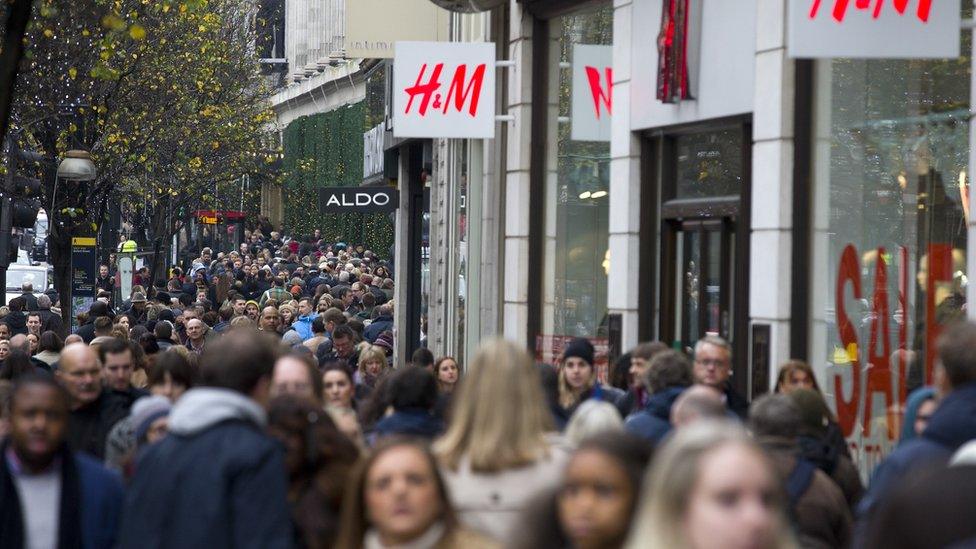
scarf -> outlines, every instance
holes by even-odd
[[[428,528],[426,532],[416,539],[405,544],[387,546],[382,544],[379,534],[375,529],[371,528],[365,533],[363,547],[365,549],[431,549],[435,548],[445,535],[446,527],[442,522],[437,522]]]

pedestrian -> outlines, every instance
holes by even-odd
[[[52,366],[59,361],[60,353],[64,346],[63,342],[60,337],[55,331],[43,331],[39,339],[38,346],[38,352],[35,356],[35,358],[44,362],[50,366]]]
[[[285,467],[279,444],[265,434],[267,415],[262,405],[267,402],[271,377],[278,347],[273,337],[255,332],[233,331],[210,344],[200,359],[201,386],[189,390],[172,409],[169,422],[169,436],[149,448],[139,461],[127,498],[119,544],[120,549],[140,547],[163,548],[192,547],[227,548],[284,548],[292,546],[292,530],[288,511]]]
[[[312,352],[313,356],[316,356],[319,346],[323,343],[329,340],[325,327],[325,322],[321,315],[317,315],[314,319],[311,324],[312,337],[304,341],[302,344]]]
[[[0,546],[9,548],[36,547],[83,547],[95,549],[112,549],[116,542],[123,496],[122,481],[89,456],[71,451],[66,443],[70,396],[50,375],[34,374],[20,378],[13,387],[10,399],[10,436],[0,444]]]
[[[563,437],[566,444],[575,448],[584,440],[596,434],[613,431],[618,432],[624,430],[624,423],[615,405],[605,402],[592,399],[584,402],[579,406],[570,419],[564,432]]]
[[[905,444],[909,441],[921,435],[938,406],[938,394],[934,387],[925,386],[917,389],[908,395],[905,404],[902,429],[899,440],[899,445]]]
[[[618,407],[622,416],[626,419],[632,414],[641,411],[646,407],[650,394],[644,382],[645,374],[652,360],[659,353],[669,349],[663,342],[654,341],[638,344],[629,354],[629,360],[626,366],[626,394],[619,400]]]
[[[823,399],[823,394],[812,368],[804,361],[794,359],[788,361],[781,365],[777,380],[776,389],[777,393],[791,394],[797,391],[808,390],[813,391]],[[834,414],[827,407],[827,422],[825,426],[826,431],[823,442],[844,455],[850,458],[850,451],[846,440]]]
[[[703,420],[717,420],[732,417],[739,418],[734,413],[728,409],[719,392],[710,386],[702,385],[693,385],[682,392],[674,402],[671,409],[670,421],[673,429],[681,429]]]
[[[727,420],[719,421],[702,421],[677,431],[654,456],[654,462],[644,481],[641,498],[625,547],[632,549],[712,548],[725,549],[748,547],[771,549],[794,549],[796,545],[790,532],[780,492],[779,480],[769,460],[741,427]]]
[[[503,340],[493,340],[485,343],[478,349],[458,390],[447,431],[434,445],[453,503],[465,525],[505,543],[513,542],[519,535],[514,529],[516,521],[534,496],[558,485],[569,452],[546,433],[553,432],[552,417],[547,409],[540,382],[530,356],[519,346]]]
[[[640,373],[641,381],[645,388],[642,393],[648,395],[645,406],[626,419],[625,428],[628,432],[649,442],[653,445],[657,446],[672,429],[671,414],[674,403],[679,397],[692,383],[692,375],[691,364],[682,352],[671,350],[657,351],[647,367],[632,368],[635,374]]]
[[[409,436],[427,439],[432,439],[440,434],[444,428],[442,421],[433,414],[438,398],[437,385],[433,375],[427,369],[409,366],[392,374],[390,378],[388,388],[393,413],[388,415],[377,422],[373,430],[374,440],[394,435]]]
[[[600,433],[585,439],[574,453],[568,464],[560,487],[554,492],[544,494],[525,516],[519,529],[521,535],[514,547],[518,549],[531,549],[545,547],[565,547],[619,549],[626,539],[636,510],[643,476],[651,457],[651,448],[643,441],[621,431]]]
[[[732,388],[730,381],[732,373],[732,367],[731,363],[732,351],[731,345],[723,338],[712,335],[707,335],[698,341],[694,348],[693,376],[696,384],[711,387],[723,395],[727,408],[744,421],[747,415],[748,409],[748,401]]]
[[[456,514],[448,497],[447,484],[439,473],[434,457],[423,447],[415,443],[392,439],[373,451],[371,455],[357,467],[350,479],[343,506],[341,530],[337,545],[338,549],[377,549],[397,547],[491,549],[500,546],[482,535],[468,529]]]
[[[323,394],[326,409],[340,430],[352,440],[358,443],[363,442],[362,429],[356,409],[356,402],[354,398],[355,387],[352,376],[347,367],[339,363],[334,362],[324,366],[322,370]]]
[[[127,415],[134,401],[149,394],[147,391],[134,387],[131,380],[136,368],[135,354],[131,343],[113,337],[99,346],[98,351],[99,358],[102,365],[104,384],[109,391],[123,402]]]
[[[436,375],[439,393],[445,395],[451,394],[454,390],[458,381],[460,372],[457,361],[453,357],[447,356],[438,358],[435,362],[433,369]]]
[[[434,359],[433,353],[428,349],[420,346],[412,355],[410,363],[414,366],[427,369],[433,371]]]
[[[320,409],[323,405],[323,383],[314,360],[306,353],[301,353],[294,351],[277,359],[273,372],[270,393],[271,398],[287,395],[307,400]]]
[[[68,423],[67,438],[71,450],[85,452],[100,459],[104,458],[104,453],[107,436],[114,424],[128,414],[129,409],[125,400],[115,395],[108,389],[103,389],[102,382],[103,374],[95,351],[83,343],[72,343],[63,349],[56,374],[69,393],[71,410]]]
[[[393,309],[392,305],[386,304],[376,307],[378,314],[364,331],[364,339],[373,344],[378,336],[384,332],[393,329],[394,322],[393,317]]]
[[[795,529],[801,547],[846,547],[850,540],[852,524],[851,513],[843,494],[831,478],[813,463],[800,456],[797,440],[801,425],[801,416],[798,408],[788,396],[780,394],[762,396],[751,405],[749,416],[749,428],[754,437],[770,458],[786,490],[786,507]]]
[[[288,395],[273,399],[268,410],[269,432],[283,444],[286,450],[285,463],[289,480],[288,501],[296,536],[296,547],[313,549],[333,547],[337,539],[345,482],[360,456],[359,448],[338,430],[328,414],[308,400]]]
[[[380,380],[390,374],[392,370],[388,364],[384,350],[375,346],[371,346],[359,353],[358,362],[358,377],[355,395],[356,401],[363,402],[372,394]],[[344,326],[337,330],[341,336],[347,328]],[[340,341],[346,338],[341,337]]]
[[[607,401],[615,405],[623,395],[623,391],[610,387],[604,386],[598,382],[594,362],[595,351],[591,342],[584,338],[575,338],[566,346],[561,357],[558,369],[558,404],[553,411],[560,428],[564,428],[569,419],[581,403],[590,398]]]

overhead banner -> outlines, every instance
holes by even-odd
[[[613,74],[612,69],[613,47],[608,45],[573,45],[573,62],[571,116],[571,139],[575,141],[611,141],[611,129]]]
[[[356,0],[345,2],[346,19],[345,38],[345,50],[347,58],[393,58],[395,43],[399,41],[447,41],[449,37],[449,24],[451,13],[428,0]]]
[[[463,43],[397,42],[394,62],[393,135],[398,138],[494,138],[495,129],[495,45],[491,43]]]
[[[961,0],[789,0],[788,50],[792,58],[955,58],[960,56]]]
[[[359,213],[379,213],[395,211],[399,204],[399,191],[394,188],[332,187],[319,189],[319,209],[321,214]]]

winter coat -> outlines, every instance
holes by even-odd
[[[59,547],[79,547],[87,549],[112,549],[115,545],[123,499],[123,485],[118,475],[107,470],[94,459],[84,454],[70,452],[66,447],[61,450],[61,489],[59,519]],[[0,446],[0,545],[3,549],[24,547],[24,525],[20,499],[6,456],[8,442]]]
[[[945,397],[933,414],[924,432],[918,437],[896,448],[877,468],[872,478],[869,489],[858,507],[858,517],[868,517],[884,499],[890,490],[908,481],[914,469],[929,466],[946,464],[956,449],[976,437],[976,383],[969,383],[953,391]]]
[[[31,292],[25,292],[20,296],[25,302],[24,311],[30,312],[37,311],[39,307],[38,306],[37,297]]]
[[[363,335],[364,339],[372,344],[379,336],[379,335],[385,331],[393,329],[394,322],[392,316],[386,315],[381,315],[372,321],[364,330]]]
[[[264,432],[267,419],[265,411],[254,401],[235,391],[209,387],[190,389],[173,407],[169,421],[169,436],[149,447],[138,462],[126,503],[118,547],[155,549],[192,547],[221,548],[287,548],[292,546],[292,530],[286,493],[287,484],[281,446]]]
[[[626,431],[648,441],[657,446],[671,430],[670,415],[674,403],[686,388],[682,387],[671,387],[650,396],[646,407],[627,418],[624,425]]]
[[[729,411],[733,412],[739,419],[745,420],[748,416],[749,402],[732,388],[729,384],[724,391],[726,399],[726,405]]]
[[[863,495],[864,489],[857,469],[850,458],[841,452],[837,446],[824,439],[801,435],[798,439],[800,456],[815,465],[832,479],[842,491],[850,509],[854,510]]]
[[[557,403],[552,408],[553,416],[558,428],[562,431],[565,428],[576,409],[585,401],[590,399],[594,399],[606,402],[616,406],[618,401],[624,397],[625,392],[617,388],[596,383],[594,386],[582,394],[575,404],[567,408]]]
[[[374,433],[377,438],[385,436],[398,435],[416,436],[428,439],[432,439],[441,434],[444,429],[443,422],[427,410],[414,408],[408,408],[401,410],[397,410],[392,414],[378,421],[374,427]]]
[[[4,322],[8,325],[11,336],[20,334],[25,335],[29,332],[26,325],[27,316],[22,311],[10,311],[4,318]]]
[[[301,337],[303,342],[313,337],[312,324],[315,319],[319,317],[319,314],[315,313],[310,315],[300,316],[293,322],[292,327]]]
[[[40,317],[41,323],[41,333],[48,331],[53,331],[60,335],[63,328],[63,320],[59,314],[55,314],[49,309],[44,309],[42,308],[37,311]]]
[[[129,409],[124,400],[108,390],[103,390],[97,399],[93,402],[71,411],[68,422],[67,437],[69,447],[74,451],[79,451],[87,453],[100,459],[104,458],[104,452],[108,435],[115,423],[128,415]]]

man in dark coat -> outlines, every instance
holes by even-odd
[[[113,425],[128,414],[125,402],[102,387],[102,373],[95,350],[82,343],[73,343],[62,350],[56,375],[66,388],[71,398],[71,411],[68,423],[67,437],[68,443],[72,450],[85,452],[99,458],[104,456],[106,438]]]
[[[18,379],[13,389],[10,401],[10,436],[0,447],[0,547],[84,547],[94,549],[111,549],[115,544],[123,497],[122,480],[89,456],[70,451],[65,441],[69,412],[69,395],[50,375],[29,374]]]
[[[40,331],[42,334],[47,331],[52,331],[62,336],[63,324],[61,316],[52,312],[51,309],[52,303],[50,298],[47,294],[43,294],[37,297],[38,305],[38,309],[37,313],[40,317],[41,323]]]
[[[625,420],[625,429],[632,434],[650,442],[655,445],[659,444],[672,428],[670,417],[673,404],[685,389],[692,384],[691,366],[685,355],[677,351],[669,350],[657,353],[644,373],[642,381],[650,396],[644,408],[633,414]]]
[[[24,282],[22,285],[22,295],[20,296],[24,301],[24,312],[35,311],[38,309],[37,297],[34,295],[33,284],[30,282]]]
[[[279,343],[267,334],[232,332],[215,341],[201,356],[200,369],[203,386],[192,389],[182,396],[173,408],[169,418],[169,435],[148,449],[139,462],[127,495],[118,547],[155,549],[191,547],[224,548],[290,548],[293,540],[287,493],[285,467],[280,446],[264,432],[268,417],[264,409]]]
[[[4,318],[5,323],[9,326],[11,336],[18,334],[26,335],[28,331],[26,323],[27,319],[25,312],[26,303],[23,297],[17,297],[10,300],[8,305],[10,312]]]
[[[732,349],[727,341],[717,336],[709,335],[699,340],[696,344],[694,350],[693,376],[696,384],[706,385],[715,389],[724,395],[727,408],[741,419],[746,419],[749,405],[748,401],[733,389],[730,382],[732,372],[731,363]]]
[[[98,352],[103,372],[104,385],[111,393],[122,401],[127,413],[131,410],[133,403],[140,398],[149,395],[148,391],[135,387],[131,382],[131,376],[135,368],[135,353],[132,348],[139,343],[113,338],[99,345]]]
[[[94,324],[96,319],[100,317],[110,317],[108,304],[97,300],[89,307],[89,318],[87,322],[78,329],[77,334],[82,337],[85,343],[90,343],[96,337]]]
[[[382,305],[378,307],[378,315],[364,331],[363,336],[365,340],[372,344],[381,333],[388,330],[392,330],[394,322],[392,315],[392,308],[388,305]]]

